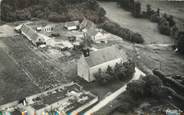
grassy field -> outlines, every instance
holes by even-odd
[[[158,43],[172,43],[172,40],[167,36],[159,34],[159,32],[157,28],[157,24],[153,23],[146,19],[137,19],[132,16],[130,12],[123,9],[117,6],[116,2],[103,2],[99,4],[105,9],[107,13],[106,16],[110,19],[116,22],[117,23],[121,26],[125,28],[127,28],[135,32],[136,32],[140,33],[143,37],[144,41],[145,39],[145,44]]]
[[[161,13],[168,13],[166,14],[170,15],[174,16],[177,23],[177,25],[180,29],[184,30],[184,24],[183,26],[184,22],[184,1],[169,2],[165,1],[160,1],[144,0],[140,0],[140,1],[142,4],[142,9],[144,10],[146,9],[146,5],[149,4],[153,7],[151,8],[155,10],[158,8],[160,9]]]
[[[23,98],[23,97],[31,95],[40,91],[38,87],[30,81],[24,71],[21,70],[21,69],[13,59],[1,48],[0,49],[0,84],[0,104],[4,104],[8,102]]]
[[[8,47],[10,55],[14,58],[29,75],[29,76],[33,83],[38,84],[38,86],[42,89],[46,89],[54,87],[59,84],[62,83],[66,82],[66,79],[64,79],[62,73],[49,63],[43,58],[36,55],[35,51],[33,48],[31,43],[21,36],[15,36],[15,37],[3,39],[4,42]]]

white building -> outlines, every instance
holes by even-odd
[[[111,38],[109,37],[110,35],[110,34],[102,32],[98,32],[95,36],[94,38],[94,42],[99,43],[107,43],[108,42],[108,38]]]
[[[32,44],[36,46],[37,46],[37,44],[38,42],[43,43],[45,43],[46,42],[44,38],[37,33],[37,32],[27,25],[23,24],[25,25],[22,25],[21,30],[21,34],[22,34],[30,41],[31,41]]]
[[[55,28],[56,25],[54,24],[49,24],[43,27],[41,27],[41,26],[36,28],[37,31],[50,32],[52,32]]]
[[[82,54],[81,58],[78,61],[77,68],[77,72],[78,76],[84,79],[89,82],[94,81],[95,79],[94,74],[97,73],[100,68],[103,72],[104,71],[106,70],[108,66],[114,67],[116,63],[125,62],[127,61],[127,57],[125,53],[126,52],[122,52],[116,47],[118,46],[112,46],[103,49],[99,49],[98,51],[91,52],[89,56],[88,57],[84,57]]]
[[[64,26],[66,29],[71,31],[72,30],[77,30],[79,27],[79,23],[80,25],[79,21],[72,21],[70,22],[66,22]]]

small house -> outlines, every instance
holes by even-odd
[[[54,30],[55,26],[54,24],[49,24],[42,28],[43,31],[48,32],[52,32]]]
[[[107,43],[108,42],[109,34],[102,32],[98,32],[95,36],[94,38],[94,42],[99,43]]]
[[[77,66],[77,72],[78,76],[82,78],[88,82],[94,81],[95,79],[94,74],[98,72],[100,68],[103,72],[104,71],[106,70],[108,66],[114,67],[116,64],[117,63],[125,62],[127,61],[127,57],[125,53],[120,51],[117,46],[111,46],[106,48],[105,48],[94,51],[89,53],[89,56],[85,57],[83,54],[78,61]]]
[[[72,30],[77,30],[79,27],[79,23],[80,25],[79,21],[70,21],[72,22],[67,22],[65,23],[64,28],[66,28],[66,29],[71,31]]]
[[[36,29],[39,33],[40,31],[47,32],[52,32],[54,30],[55,26],[55,24],[49,24],[45,26],[40,26],[36,27]]]

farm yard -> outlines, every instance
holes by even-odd
[[[7,45],[8,49],[8,53],[13,57],[24,70],[25,71],[29,74],[30,80],[32,80],[32,82],[36,84],[42,89],[47,89],[56,86],[60,83],[62,82],[66,82],[66,80],[60,71],[58,71],[55,67],[48,63],[41,57],[40,57],[30,48],[29,47],[31,44],[22,37],[18,36],[15,36],[17,37],[3,39],[3,42]]]
[[[73,81],[78,83],[85,87],[86,90],[88,90],[93,93],[98,95],[100,99],[102,99],[109,94],[116,90],[124,84],[125,82],[115,80],[114,83],[113,87],[110,85],[103,86],[98,84],[99,83],[91,82],[93,83],[88,83],[77,76],[77,61],[79,58],[81,54],[81,52],[77,50],[69,50],[63,51],[56,49],[58,48],[46,47],[44,48],[36,47],[28,40],[23,36],[21,35],[13,35],[10,37],[1,37],[0,42],[1,49],[12,59],[16,66],[18,66],[20,71],[13,71],[19,75],[21,71],[24,76],[22,79],[26,79],[28,83],[24,83],[28,85],[30,84],[34,85],[34,87],[38,89],[38,90],[32,89],[36,92],[24,92],[26,94],[21,96],[21,98],[38,92],[47,90],[63,84],[68,83]],[[122,39],[114,35],[110,34],[108,43],[106,44],[93,44],[93,47],[98,48],[98,49],[113,45],[115,40],[117,42]],[[13,96],[11,91],[5,91],[10,94],[11,101],[18,99],[20,98],[14,97]],[[22,90],[26,90],[27,87],[22,86]],[[20,92],[16,91],[18,96],[22,93],[20,90]],[[6,102],[1,102],[3,103],[1,104],[6,103],[10,101],[4,101]],[[10,75],[16,78],[16,74],[14,75]],[[14,85],[15,88],[20,89],[19,87],[15,86]],[[13,61],[6,61],[10,63]],[[99,88],[94,88],[94,87],[98,87]],[[2,55],[5,53],[1,53]],[[12,69],[14,68],[16,67],[12,67]],[[8,69],[4,69],[7,70],[8,72]],[[62,39],[62,37],[59,38]],[[66,39],[66,37],[63,38]],[[3,94],[6,95],[6,93]],[[9,66],[8,64],[7,67]]]

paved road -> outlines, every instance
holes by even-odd
[[[126,91],[127,84],[133,81],[134,80],[138,80],[141,76],[145,76],[145,75],[142,71],[137,68],[134,70],[136,71],[132,79],[126,84],[116,91],[110,95],[106,97],[106,98],[101,101],[91,109],[84,114],[87,115],[91,115],[101,109],[109,103],[115,99],[121,94]]]

